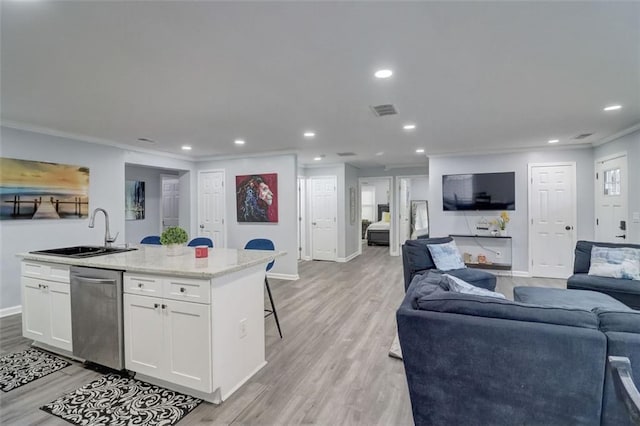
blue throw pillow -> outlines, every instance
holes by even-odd
[[[588,275],[634,280],[640,280],[640,249],[629,248],[625,247],[602,247],[594,245],[591,252],[591,263]]]
[[[506,299],[504,295],[498,292],[494,292],[480,287],[477,287],[461,279],[448,274],[444,274],[443,276],[445,279],[449,289],[451,291],[459,293],[490,297],[498,298],[502,299]]]
[[[466,267],[461,257],[454,240],[443,244],[428,244],[427,246],[435,264],[436,268],[442,271],[446,271],[465,268]]]

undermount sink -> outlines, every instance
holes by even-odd
[[[98,246],[74,246],[72,247],[58,248],[45,250],[33,251],[29,253],[36,254],[41,254],[66,257],[78,258],[82,258],[112,254],[136,250],[136,248],[122,248]]]

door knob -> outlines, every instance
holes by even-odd
[[[565,230],[566,230],[568,231],[573,229],[573,227],[568,225],[566,227],[565,225]]]
[[[200,224],[200,229],[204,229],[204,225],[202,224]]]
[[[312,222],[312,226],[313,224],[315,227],[316,223],[317,222]]]
[[[621,238],[626,239],[626,234],[622,234],[624,235],[620,235],[614,236],[617,238]]]

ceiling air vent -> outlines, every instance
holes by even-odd
[[[337,153],[338,156],[341,157],[355,156],[357,154],[353,152],[340,152],[342,153]]]
[[[572,138],[575,140],[581,140],[593,135],[593,133],[584,133]]]
[[[391,115],[395,115],[398,113],[397,110],[394,105],[390,104],[385,104],[383,105],[371,106],[372,109],[375,115],[379,117]]]

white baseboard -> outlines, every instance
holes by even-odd
[[[362,253],[357,251],[344,258],[337,258],[336,261],[340,263],[343,263],[348,262],[355,258]]]
[[[21,313],[22,309],[21,304],[17,306],[0,309],[0,318]]]
[[[312,260],[311,256],[302,256],[301,260],[307,261],[311,261]]]
[[[268,278],[278,279],[287,280],[298,280],[300,275],[296,274],[292,274],[272,273],[270,272],[266,274]]]
[[[530,273],[527,271],[512,271],[511,274],[511,276],[516,277],[525,277],[527,278],[531,277]]]

